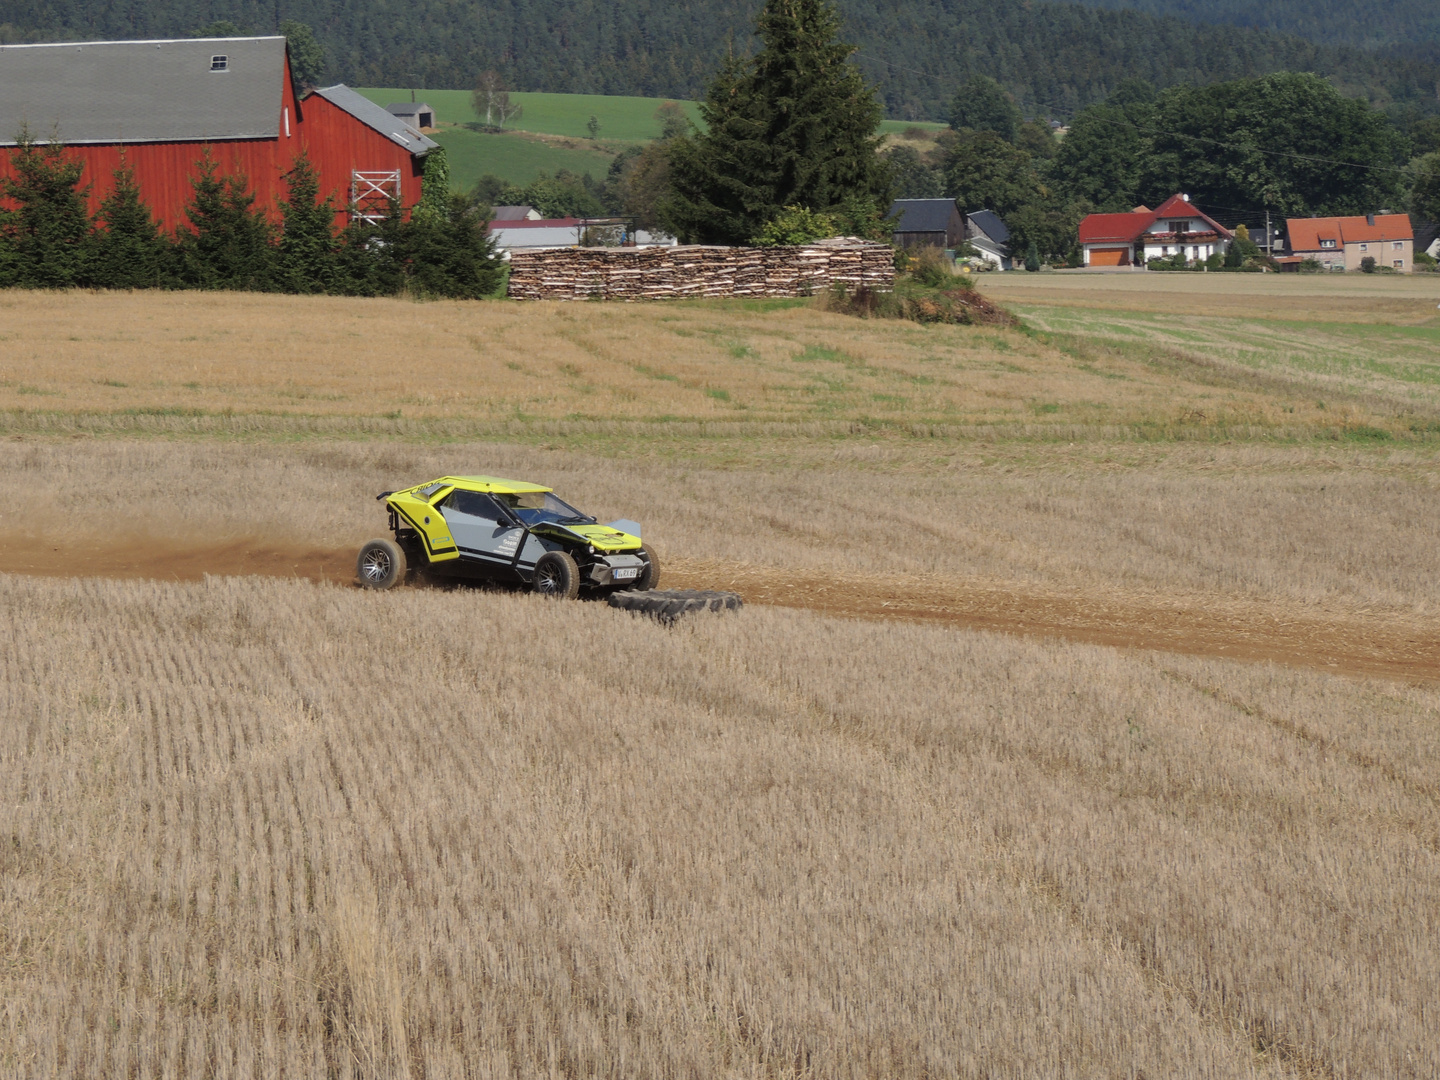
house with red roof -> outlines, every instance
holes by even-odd
[[[1372,214],[1362,216],[1287,219],[1286,232],[1286,255],[1297,260],[1308,258],[1318,260],[1327,271],[1361,270],[1364,258],[1374,258],[1376,266],[1387,266],[1405,274],[1413,271],[1414,230],[1408,214]]]
[[[1215,254],[1223,254],[1233,239],[1233,233],[1194,206],[1187,195],[1177,193],[1154,210],[1141,206],[1128,213],[1090,214],[1079,225],[1079,242],[1084,254],[1084,265],[1098,267],[1146,266],[1148,260],[1183,254],[1188,261],[1203,261]]]

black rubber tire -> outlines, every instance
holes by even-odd
[[[661,573],[660,559],[656,550],[650,546],[646,546],[640,551],[640,556],[645,562],[644,568],[631,588],[636,591],[647,591],[659,589]]]
[[[628,590],[609,594],[608,600],[609,606],[638,613],[647,614],[665,622],[671,622],[688,613],[706,611],[721,612],[739,610],[744,604],[738,593],[712,590]]]
[[[573,557],[563,551],[549,551],[537,561],[532,582],[532,591],[545,596],[560,599],[574,599],[578,596],[580,581],[579,569]]]
[[[391,589],[405,580],[407,569],[407,561],[403,550],[393,540],[378,538],[369,541],[362,546],[357,557],[356,572],[357,582],[361,587],[377,590]]]

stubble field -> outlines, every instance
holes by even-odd
[[[633,307],[373,304],[243,297],[0,296],[0,639],[0,1072],[30,1076],[1430,1076],[1438,1069],[1436,933],[1440,899],[1440,636],[1434,629],[1436,472],[1425,380],[1394,375],[1436,364],[1419,293],[1302,295],[1263,280],[1230,302],[1208,282],[1107,296],[1090,278],[986,281],[1031,322],[1026,333],[853,322],[802,305]],[[669,628],[591,603],[559,605],[501,592],[423,588],[362,595],[345,581],[355,545],[382,528],[375,491],[456,470],[545,479],[596,514],[641,519],[675,583],[737,585],[750,602],[742,613]],[[1420,335],[1384,377],[1232,350],[1237,327],[1290,314],[1329,332],[1365,316]],[[1125,322],[1178,303],[1218,306],[1199,343],[1043,322],[1057,311]]]

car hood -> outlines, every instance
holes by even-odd
[[[579,539],[601,551],[631,551],[642,547],[642,542],[639,537],[605,525],[596,524],[564,525],[545,523],[531,528],[532,532],[542,535],[551,535],[561,539]]]

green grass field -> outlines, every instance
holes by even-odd
[[[599,177],[607,171],[615,153],[626,144],[653,140],[661,134],[655,111],[667,98],[513,92],[512,99],[523,107],[523,116],[510,126],[516,134],[489,134],[469,130],[462,125],[480,120],[473,110],[470,91],[416,89],[415,100],[429,103],[435,110],[441,134],[436,137],[449,153],[453,185],[466,191],[485,173],[521,186],[542,172],[552,173],[564,169]],[[412,90],[393,88],[358,88],[358,92],[380,105],[410,101]],[[893,135],[913,126],[940,129],[945,125],[886,120],[880,125],[880,132]],[[680,102],[694,123],[700,122],[698,106],[693,102]],[[599,121],[598,138],[592,142],[586,125],[592,115]],[[557,145],[552,141],[530,138],[526,134],[574,140],[574,145]]]
[[[582,174],[587,172],[598,179],[605,175],[615,155],[599,149],[580,148],[572,149],[547,143],[523,134],[489,134],[458,127],[447,127],[434,137],[446,150],[450,159],[452,185],[458,189],[469,190],[482,175],[490,174],[517,185],[527,184],[541,172],[554,173],[562,169]]]
[[[657,98],[516,92],[511,95],[512,100],[523,107],[523,116],[508,127],[539,134],[588,139],[587,123],[592,114],[599,122],[599,138],[629,142],[647,141],[660,136],[660,124],[655,118],[655,110],[667,99]],[[472,110],[470,90],[415,90],[415,97],[433,106],[441,124],[462,124],[481,120]],[[370,88],[357,91],[382,106],[394,102],[409,102],[411,93],[409,89]],[[694,122],[699,122],[698,108],[693,102],[681,102]]]

